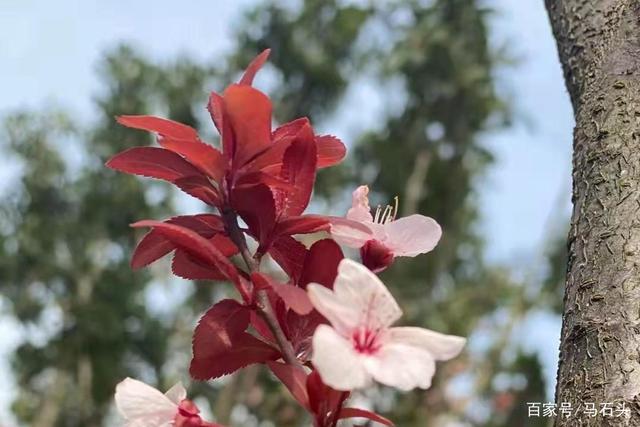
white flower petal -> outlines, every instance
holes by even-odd
[[[362,328],[374,331],[388,327],[401,317],[402,313],[397,303],[386,287],[374,273],[364,266],[356,262],[345,258],[339,264],[337,277],[332,291],[323,286],[315,284],[309,284],[307,288],[312,304],[332,325],[343,336],[350,337],[354,330]]]
[[[333,239],[339,244],[353,248],[360,248],[368,241],[374,238],[374,233],[369,224],[366,225],[360,222],[338,217],[332,217],[330,223],[330,233]]]
[[[318,372],[324,383],[337,390],[346,391],[365,387],[371,382],[371,378],[367,373],[363,365],[363,358],[354,349],[350,341],[340,335],[332,328],[327,325],[321,325],[317,327],[312,340],[313,352],[311,361]]]
[[[187,392],[182,383],[178,382],[167,391],[165,395],[169,400],[178,405],[184,400],[185,400],[187,396]]]
[[[443,361],[451,359],[457,356],[461,351],[466,343],[466,339],[458,336],[442,334],[431,330],[415,327],[396,327],[390,329],[387,334],[388,340],[393,343],[401,344],[421,349],[429,352],[435,360]]]
[[[397,388],[404,391],[408,391],[417,387],[424,389],[430,388],[432,378],[435,372],[435,361],[428,352],[418,348],[392,342],[383,344],[379,351],[373,355],[368,357],[366,361],[366,366],[368,371],[376,381],[389,386]]]
[[[324,316],[341,335],[345,336],[349,336],[352,330],[358,327],[359,321],[360,311],[347,301],[343,301],[335,297],[334,292],[322,285],[314,283],[308,283],[307,288],[308,296],[314,308]]]
[[[441,237],[442,231],[437,222],[433,219],[425,216],[415,214],[388,223],[383,226],[387,234],[387,238],[383,243],[393,251],[396,256],[404,256],[413,257],[417,255],[431,251],[437,244]]]
[[[343,304],[350,306],[353,310],[358,312],[358,325],[363,326],[370,330],[384,329],[392,324],[401,317],[402,311],[389,291],[379,278],[366,267],[352,260],[345,258],[340,262],[334,288],[335,298]]]
[[[166,396],[156,389],[142,382],[128,378],[118,384],[116,388],[115,399],[117,409],[128,422],[130,426],[159,427],[163,427],[172,422],[178,411],[178,405],[173,402]]]

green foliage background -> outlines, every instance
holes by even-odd
[[[127,260],[138,237],[128,224],[142,218],[163,218],[176,211],[176,197],[167,185],[113,173],[102,166],[107,157],[126,148],[151,143],[148,135],[118,126],[112,118],[119,114],[159,114],[197,127],[215,140],[203,107],[209,90],[223,88],[258,51],[271,46],[273,54],[266,69],[277,120],[282,122],[308,115],[318,127],[329,130],[344,108],[359,108],[344,101],[358,96],[356,103],[382,102],[384,108],[373,126],[346,141],[351,147],[347,163],[322,172],[315,195],[326,202],[317,206],[346,206],[350,191],[362,182],[371,185],[374,200],[383,204],[398,195],[403,215],[418,212],[436,218],[446,232],[435,252],[415,259],[401,259],[383,275],[406,311],[404,322],[472,338],[466,355],[442,366],[431,390],[402,394],[385,389],[373,390],[360,397],[369,405],[393,419],[400,426],[445,426],[455,421],[475,426],[535,425],[535,420],[526,418],[526,401],[545,401],[545,386],[539,359],[512,339],[523,319],[534,310],[558,310],[565,252],[560,238],[550,244],[548,275],[515,280],[509,271],[485,263],[483,237],[478,230],[478,182],[495,160],[479,140],[487,132],[510,124],[510,109],[497,89],[496,70],[508,60],[488,40],[490,10],[476,0],[389,1],[360,6],[332,0],[306,0],[291,8],[270,0],[248,12],[236,35],[238,49],[223,62],[199,63],[183,57],[164,63],[154,63],[126,45],[108,52],[99,67],[104,89],[95,102],[101,116],[87,127],[72,121],[63,111],[19,111],[4,117],[0,149],[21,166],[20,183],[0,204],[0,290],[14,317],[25,327],[25,340],[14,353],[12,365],[20,391],[12,409],[24,426],[106,426],[114,385],[128,374],[165,387],[186,374],[191,328],[199,313],[223,293],[223,285],[169,283],[192,291],[183,304],[156,312],[149,309],[149,296],[169,278],[167,265],[132,273]],[[208,403],[218,421],[239,426],[259,425],[298,426],[309,425],[286,392],[260,367],[255,367],[213,384],[193,384],[191,391]]]

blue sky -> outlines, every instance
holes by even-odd
[[[3,77],[0,81],[0,114],[19,108],[58,105],[76,112],[80,118],[90,117],[91,95],[97,91],[96,65],[103,52],[121,40],[132,42],[154,58],[169,58],[182,51],[202,60],[217,56],[232,49],[231,31],[243,7],[254,0],[223,1],[191,0],[188,7],[164,0],[125,1],[69,0],[46,2],[31,0],[3,0],[0,12],[0,63]],[[498,162],[480,184],[482,220],[478,227],[487,242],[487,257],[491,262],[512,265],[525,275],[531,265],[541,262],[545,239],[556,230],[561,229],[569,215],[572,115],[553,41],[542,2],[538,0],[495,0],[487,2],[498,10],[494,18],[493,37],[495,43],[507,43],[519,61],[518,66],[500,72],[502,89],[513,95],[517,116],[516,124],[507,130],[485,136],[484,142],[495,153]],[[531,329],[530,346],[541,350],[549,379],[554,378],[559,326],[557,320],[542,316]],[[0,380],[4,384],[10,379],[2,361],[16,339],[18,332],[0,337]],[[5,403],[9,401],[10,388],[0,387],[0,419],[7,419]],[[5,319],[3,331],[15,329]]]

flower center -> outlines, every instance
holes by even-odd
[[[398,211],[398,207],[399,201],[398,196],[394,196],[394,205],[386,205],[383,210],[382,205],[377,206],[374,218],[374,223],[385,224],[395,220]]]
[[[352,335],[352,342],[356,351],[360,353],[367,354],[374,354],[381,348],[381,344],[377,333],[379,332],[364,328],[358,328]]]

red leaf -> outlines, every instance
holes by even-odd
[[[275,343],[276,341],[269,327],[263,318],[254,311],[251,312],[250,324],[260,336],[268,342]]]
[[[211,238],[220,233],[224,233],[225,231],[224,224],[221,217],[215,214],[197,214],[193,215],[186,215],[173,217],[166,221],[167,223],[179,225],[190,229],[202,236],[206,238]]]
[[[337,275],[338,264],[344,257],[343,253],[339,245],[333,239],[324,239],[316,242],[311,246],[305,258],[301,276],[297,283],[301,288],[306,288],[307,284],[312,282],[321,284],[331,289],[333,288],[333,284]]]
[[[307,376],[307,389],[309,396],[310,407],[311,407],[313,413],[319,415],[326,415],[338,410],[346,399],[349,397],[349,393],[337,391],[324,384],[316,369]]]
[[[276,176],[268,174],[262,171],[250,172],[239,176],[236,181],[234,188],[234,190],[263,184],[272,189],[277,189],[283,191],[291,191],[293,188],[291,184]]]
[[[170,150],[182,156],[193,165],[217,182],[221,182],[225,173],[226,163],[221,152],[214,147],[197,139],[179,139],[167,137],[159,137],[158,142],[164,148]]]
[[[223,274],[219,271],[210,267],[203,265],[182,249],[177,249],[173,257],[171,269],[174,274],[179,277],[190,280],[224,280],[225,278]]]
[[[304,360],[309,358],[311,353],[311,345],[312,337],[318,325],[327,323],[327,320],[318,312],[314,310],[310,313],[306,315],[302,315],[298,314],[293,311],[288,312],[283,323],[287,337],[290,341],[296,353]]]
[[[303,126],[309,124],[308,118],[300,118],[283,125],[274,130],[271,137],[272,143],[270,147],[254,159],[248,166],[248,170],[253,171],[263,170],[265,172],[274,175],[279,175],[282,165],[283,155]]]
[[[367,410],[354,408],[341,408],[339,415],[339,419],[352,418],[366,418],[372,421],[391,427],[395,426],[391,421],[384,417],[373,412]]]
[[[308,314],[313,310],[313,306],[306,292],[302,289],[291,285],[280,283],[268,276],[258,272],[252,273],[251,278],[257,288],[271,288],[283,301],[288,308],[299,314],[304,315]]]
[[[220,206],[221,202],[219,193],[211,184],[206,177],[199,175],[193,175],[174,180],[173,183],[184,192],[198,199],[211,206]]]
[[[218,249],[224,256],[229,257],[235,255],[239,253],[239,249],[233,242],[230,238],[225,235],[221,234],[216,234],[218,235],[213,236],[210,240]]]
[[[181,177],[202,174],[199,170],[185,160],[179,155],[163,148],[149,147],[135,147],[115,155],[105,165],[112,169],[127,173],[172,181]]]
[[[296,400],[305,408],[309,409],[309,398],[306,385],[307,376],[302,370],[291,365],[271,361],[266,363],[271,370],[288,389]]]
[[[272,246],[268,249],[271,256],[280,266],[294,282],[297,282],[301,274],[304,260],[307,250],[305,246],[295,239],[289,236],[281,236],[274,241]]]
[[[243,85],[252,85],[254,77],[267,60],[272,49],[266,49],[263,51],[252,60],[238,84]]]
[[[331,135],[315,136],[317,148],[317,156],[318,160],[317,165],[318,169],[332,166],[342,161],[346,155],[346,148],[342,141],[336,137]]]
[[[256,186],[238,188],[234,189],[231,195],[231,204],[248,226],[251,233],[259,242],[261,246],[266,246],[270,245],[269,239],[275,226],[275,208],[273,196],[271,190],[265,184],[254,185]]]
[[[224,102],[221,96],[215,92],[211,92],[208,103],[207,108],[214,123],[219,132],[222,136],[223,128]],[[227,148],[223,143],[223,151],[227,153]]]
[[[202,262],[210,264],[223,273],[225,277],[237,284],[239,283],[239,276],[235,267],[216,247],[213,243],[190,229],[178,225],[150,220],[144,220],[131,225],[134,227],[152,227],[160,232],[169,240],[173,242],[175,246],[183,249],[193,256],[201,260]]]
[[[189,126],[181,123],[159,117],[144,115],[124,115],[116,118],[119,124],[132,128],[139,129],[157,133],[164,136],[180,139],[199,139],[198,134],[196,130]]]
[[[157,230],[152,230],[143,237],[134,251],[131,261],[131,265],[134,270],[141,268],[157,260],[175,249],[175,245]],[[202,214],[198,215],[190,215],[174,217],[164,222],[180,225],[191,229],[205,238],[213,238],[218,233],[224,233],[224,228],[221,218],[216,215],[210,214]],[[223,235],[219,235],[218,239],[215,243],[222,253],[228,256],[237,253],[237,249],[234,244],[231,251],[229,247],[230,240]]]
[[[264,342],[245,332],[249,324],[250,309],[234,300],[226,299],[214,305],[200,320],[194,332],[193,345],[193,357],[190,368],[190,373],[194,379],[207,380],[231,373],[245,366],[255,363],[263,363],[280,357],[279,352]]]
[[[146,266],[164,256],[176,248],[175,246],[161,234],[153,230],[144,235],[136,247],[133,253],[130,264],[133,270],[136,270]]]
[[[280,296],[287,306],[295,312],[301,315],[309,314],[313,310],[313,306],[306,292],[302,289],[292,285],[279,283],[275,283],[272,287],[278,296]]]
[[[316,148],[312,128],[308,125],[304,125],[296,137],[296,138],[284,153],[281,173],[281,177],[290,183],[294,187],[292,191],[278,194],[284,199],[284,205],[279,214],[285,216],[292,216],[301,215],[308,205],[315,180],[317,159],[316,156]],[[276,200],[276,206],[278,206],[278,200]]]
[[[279,235],[284,235],[307,234],[323,231],[327,231],[329,228],[329,221],[326,217],[318,215],[305,215],[301,216],[297,216],[285,218],[278,223],[274,234]]]
[[[256,155],[269,147],[271,143],[271,103],[267,96],[250,86],[234,84],[228,87],[223,94],[224,104],[224,127],[223,134],[226,133],[227,122],[235,137],[234,141],[235,151],[233,155],[235,168],[241,167]]]

